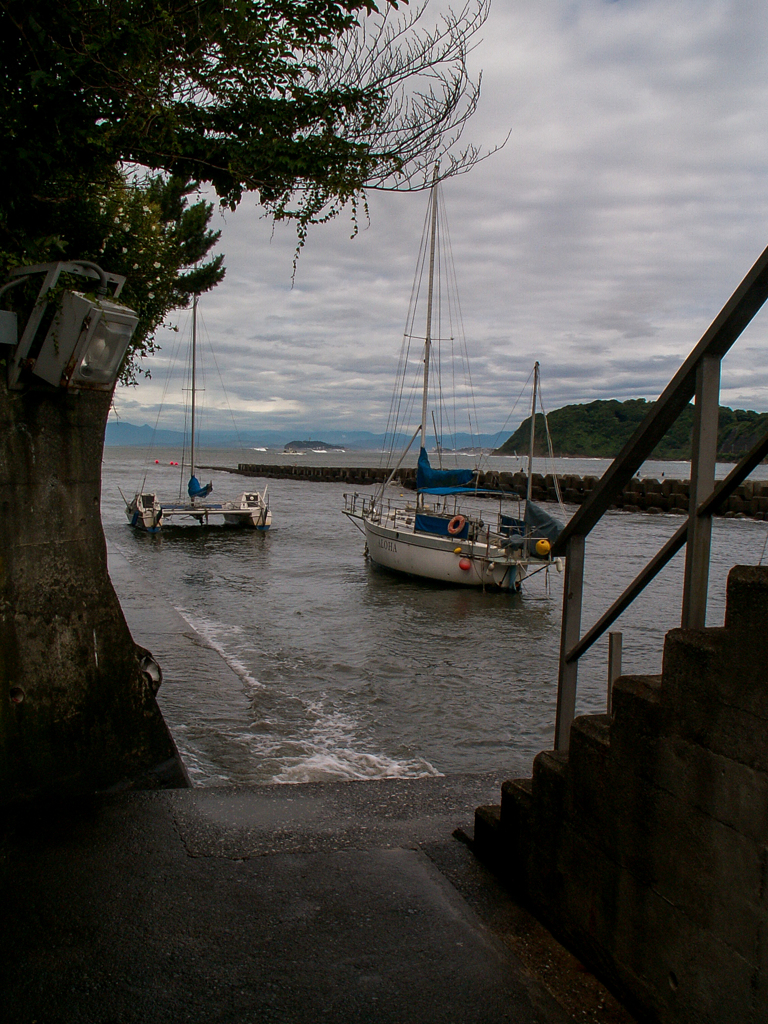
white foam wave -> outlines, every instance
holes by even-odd
[[[242,632],[239,627],[226,624],[192,615],[181,607],[174,606],[176,611],[184,620],[205,642],[209,647],[216,651],[233,672],[248,686],[257,689],[265,689],[264,684],[257,680],[250,672],[245,664],[225,647],[223,641],[218,638],[223,633],[229,633],[232,637]]]
[[[381,755],[365,754],[348,749],[343,750],[320,752],[285,763],[283,769],[274,775],[270,781],[277,783],[296,784],[317,781],[345,781],[393,778],[421,778],[442,775],[425,760],[398,761]]]
[[[395,778],[417,778],[441,775],[438,771],[423,758],[397,760],[384,754],[363,752],[354,747],[357,724],[348,714],[337,711],[328,712],[319,701],[307,703],[307,712],[316,717],[307,736],[291,745],[295,753],[278,757],[279,768],[270,781],[277,783],[301,783],[315,781],[335,781]]]

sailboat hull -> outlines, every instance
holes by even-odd
[[[227,503],[222,507],[225,525],[242,526],[248,528],[254,528],[263,532],[269,530],[272,520],[271,513],[265,499],[259,492],[246,492],[241,495],[239,501]]]
[[[249,529],[255,529],[262,532],[269,531],[271,524],[271,513],[268,509],[264,509],[258,512],[223,512],[225,525],[243,527]]]
[[[126,513],[130,526],[140,531],[154,534],[160,531],[162,523],[163,510],[161,505],[154,494],[145,494],[137,493],[132,500],[126,506]]]
[[[364,530],[369,557],[377,564],[394,571],[452,585],[482,587],[517,591],[526,573],[525,563],[511,557],[501,549],[487,544],[417,533],[404,529],[391,527],[363,519]]]

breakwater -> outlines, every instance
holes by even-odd
[[[390,475],[390,469],[371,467],[328,467],[293,465],[242,464],[226,471],[250,477],[289,479],[338,483],[355,486],[383,483]],[[687,513],[689,501],[689,480],[632,478],[616,501],[614,507],[630,511],[643,511],[651,513]],[[720,514],[727,517],[742,516],[762,520],[768,517],[768,482],[746,480],[726,502]],[[522,496],[526,494],[527,478],[523,472],[486,471],[479,473],[477,486]],[[563,500],[569,504],[580,505],[599,483],[600,477],[558,473],[556,478]],[[534,473],[532,477],[532,496],[534,501],[557,501],[555,475]],[[403,467],[398,471],[394,480],[405,489],[415,489],[416,469]],[[221,469],[224,467],[200,467]]]

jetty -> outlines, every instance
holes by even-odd
[[[200,467],[258,478],[290,479],[361,486],[380,484],[387,480],[391,471],[381,467],[326,467],[297,465],[247,464],[241,463],[235,468],[215,466]],[[612,507],[630,512],[668,513],[688,515],[690,502],[690,481],[684,480],[641,478],[635,476],[613,498]],[[532,497],[534,501],[553,502],[557,500],[556,478],[563,500],[568,504],[581,506],[599,485],[601,477],[590,475],[532,473]],[[717,514],[727,517],[745,517],[762,520],[768,515],[768,481],[744,480],[723,503]],[[521,472],[488,471],[479,473],[477,486],[522,497],[526,495],[527,475]],[[416,485],[416,468],[400,468],[394,480],[401,488],[414,490]]]

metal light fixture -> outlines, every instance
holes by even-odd
[[[103,389],[110,388],[114,382],[138,321],[136,314],[124,306],[103,299],[93,301],[80,292],[65,292],[54,320],[46,335],[32,370],[35,375],[54,385]]]
[[[119,295],[125,281],[124,277],[107,273],[95,264],[85,261],[18,268],[11,272],[11,280],[0,290],[0,294],[38,273],[46,275],[35,305],[8,366],[8,382],[10,387],[19,388],[21,375],[27,371],[55,386],[104,390],[111,390],[138,322],[138,315],[131,309],[113,300]],[[48,294],[64,271],[100,281],[94,297],[75,290],[65,290],[62,294],[52,321],[40,343],[41,323],[49,301]],[[109,283],[113,285],[113,298],[107,298]]]

